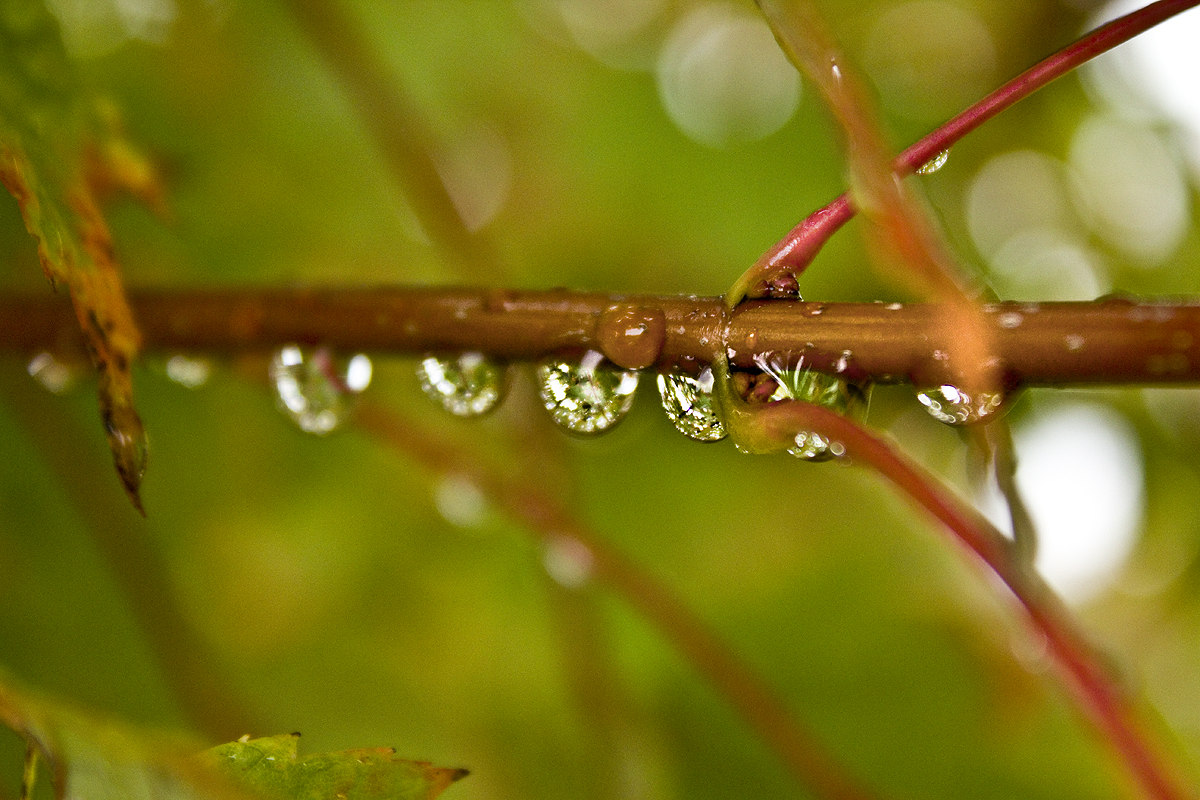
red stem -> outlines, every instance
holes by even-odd
[[[906,149],[895,159],[894,168],[898,175],[909,174],[989,120],[1037,90],[1095,57],[1131,39],[1173,16],[1200,4],[1200,0],[1159,0],[1096,29],[1017,76]],[[756,280],[764,277],[764,273],[788,269],[798,274],[806,268],[827,240],[857,213],[850,203],[848,194],[844,193],[806,218],[761,257],[746,275],[754,274]],[[744,286],[747,281],[744,276],[736,285]]]
[[[1129,700],[1110,679],[1084,638],[1075,630],[1056,597],[1035,572],[1021,565],[1008,541],[972,507],[943,487],[936,479],[886,441],[850,420],[818,406],[799,402],[781,402],[754,409],[755,423],[775,437],[784,437],[799,430],[813,430],[843,444],[848,457],[870,465],[942,523],[958,539],[981,558],[1007,586],[1025,610],[1034,627],[1043,635],[1073,689],[1101,732],[1122,759],[1147,796],[1156,800],[1184,800],[1195,796],[1177,782],[1152,746]]]

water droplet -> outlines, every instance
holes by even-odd
[[[27,365],[27,372],[46,389],[55,394],[63,394],[74,386],[78,378],[77,371],[70,365],[61,361],[49,352],[43,351],[34,356]]]
[[[666,332],[665,316],[661,310],[656,308],[645,308],[623,304],[613,306],[601,314],[597,326],[597,339],[605,356],[619,366],[631,369],[647,368],[656,362],[665,342]]]
[[[920,175],[929,175],[934,173],[941,169],[947,162],[949,155],[949,149],[940,152],[924,164],[917,168],[916,173]]]
[[[835,365],[836,371],[839,375],[845,373],[849,367],[853,356],[851,350],[844,350],[838,359]]]
[[[553,534],[545,538],[542,556],[543,565],[550,577],[562,586],[569,589],[579,589],[586,585],[590,580],[594,571],[595,558],[592,552],[583,542],[572,536]]]
[[[885,308],[887,310],[894,311],[903,310],[903,303],[894,302],[886,305]]]
[[[802,300],[799,290],[799,285],[796,273],[791,270],[784,270],[772,274],[757,281],[746,293],[746,299],[783,299]]]
[[[462,417],[472,417],[485,414],[494,409],[504,395],[507,381],[507,370],[504,366],[475,351],[469,351],[453,356],[426,355],[417,365],[417,376],[424,393],[454,415]]]
[[[1024,320],[1023,315],[1017,312],[1010,311],[1000,314],[997,318],[998,323],[1001,328],[1008,329],[1012,329],[1020,326]]]
[[[211,378],[212,367],[211,363],[204,359],[194,358],[176,354],[166,361],[165,370],[169,379],[189,389],[197,389],[204,385]]]
[[[819,405],[843,415],[856,415],[866,404],[866,390],[832,375],[802,368],[803,357],[795,367],[785,366],[777,355],[755,357],[756,364],[778,384],[768,401],[798,400]],[[795,445],[788,448],[788,452],[799,458],[810,461],[824,461],[844,453],[844,447],[838,442],[831,442],[828,438],[813,431],[799,431],[794,438]],[[846,350],[840,360],[849,361],[850,353]]]
[[[577,363],[563,359],[551,359],[540,364],[537,369],[540,396],[544,405],[558,424],[576,433],[589,434],[606,431],[622,419],[632,407],[639,376],[637,370],[625,370],[609,363],[600,352],[588,350]]]
[[[713,394],[714,377],[710,368],[705,368],[697,377],[675,373],[660,373],[656,379],[663,407],[668,417],[680,432],[696,440],[710,442],[725,438],[727,432],[716,410]]]
[[[352,398],[369,385],[371,374],[370,360],[364,355],[356,355],[342,366],[327,348],[319,348],[309,353],[295,344],[285,346],[273,355],[269,368],[270,379],[275,389],[278,406],[304,431],[320,435],[331,432],[343,423],[351,410]]]
[[[825,437],[815,432],[809,431],[799,431],[794,438],[795,445],[788,448],[787,452],[801,459],[814,462],[829,460],[834,457],[830,441]]]
[[[926,408],[929,414],[939,421],[951,425],[968,425],[978,423],[987,419],[999,411],[1005,399],[1003,392],[979,392],[972,395],[951,384],[944,384],[933,388],[918,391],[917,398]]]
[[[1078,334],[1069,334],[1064,337],[1065,344],[1068,350],[1073,351],[1077,351],[1083,348],[1085,344],[1085,337]]]
[[[481,490],[468,478],[458,475],[448,475],[438,482],[434,489],[434,501],[438,511],[449,523],[464,529],[478,528],[484,523],[488,509],[488,502]]]

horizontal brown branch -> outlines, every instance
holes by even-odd
[[[129,296],[148,351],[223,354],[270,349],[288,343],[321,344],[345,351],[400,354],[472,350],[509,360],[532,360],[556,353],[596,349],[626,367],[691,368],[709,362],[724,349],[734,366],[753,367],[755,356],[781,354],[808,367],[854,379],[931,385],[952,380],[964,367],[948,363],[957,338],[938,306],[929,304],[821,303],[779,300],[748,302],[729,312],[718,297],[614,295],[565,291],[521,291],[490,289],[373,287],[369,288],[247,289],[188,291],[136,290]],[[984,306],[996,368],[1008,386],[1200,383],[1200,303],[1139,303],[1126,299],[1105,299],[1093,302],[1049,303],[997,303]],[[69,348],[78,336],[70,304],[57,296],[0,295],[0,350],[23,353]]]

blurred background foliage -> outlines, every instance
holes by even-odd
[[[622,598],[586,579],[555,582],[540,538],[506,520],[452,473],[434,474],[352,427],[321,438],[303,434],[273,407],[262,358],[219,364],[196,390],[167,378],[164,353],[150,353],[136,375],[140,410],[152,437],[144,521],[129,507],[111,470],[85,375],[49,395],[13,357],[3,361],[0,445],[0,663],[30,684],[141,724],[193,730],[211,741],[302,730],[306,752],[394,744],[402,754],[473,770],[453,798],[807,796],[728,707]],[[739,455],[730,444],[701,445],[681,437],[663,416],[647,379],[631,416],[611,433],[584,441],[553,429],[522,366],[503,407],[483,421],[454,420],[421,396],[410,358],[378,356],[369,398],[553,491],[605,539],[650,569],[751,663],[851,770],[888,798],[1094,798],[1126,796],[1126,777],[1074,708],[1002,591],[877,477],[859,468]],[[676,0],[363,1],[343,4],[426,119],[440,171],[468,225],[497,244],[492,286],[715,295],[804,215],[843,190],[843,162],[829,113],[778,57],[749,4]],[[108,210],[129,286],[453,284],[465,278],[424,236],[344,92],[283,4],[262,0],[50,0],[87,78],[122,108],[130,136],[157,157],[168,179],[170,219],[119,199]],[[1200,294],[1193,129],[1166,109],[1122,105],[1097,71],[1060,80],[971,135],[921,186],[967,272],[1007,300],[1089,299],[1110,292],[1171,296]],[[1063,589],[1181,761],[1200,758],[1199,404],[1193,390],[1028,391],[1011,415],[1019,443],[1039,429],[1070,431],[1070,414],[1101,421],[1051,445],[1049,474],[1082,476],[1071,488],[1052,488],[1068,548],[1068,566],[1097,549],[1086,512],[1110,494],[1128,498],[1108,560]],[[1096,5],[1029,0],[830,1],[819,4],[850,56],[869,72],[890,139],[899,148],[1084,30]],[[963,436],[924,415],[908,387],[878,387],[867,418],[966,494],[979,494],[979,469]],[[807,300],[908,300],[904,286],[873,273],[854,222],[832,241],[800,283]],[[47,292],[13,199],[0,199],[4,288]],[[20,746],[4,738],[3,791],[16,794]],[[1107,479],[1087,470],[1106,458],[1125,465]],[[1114,440],[1111,459],[1081,447]]]

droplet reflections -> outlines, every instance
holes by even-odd
[[[949,149],[940,152],[916,169],[916,173],[920,175],[930,175],[938,171],[947,163],[949,156]]]
[[[327,348],[319,348],[309,354],[297,345],[287,345],[273,355],[269,368],[269,375],[276,394],[278,406],[304,431],[320,435],[333,431],[345,421],[351,410],[352,398],[369,385],[372,373],[371,361],[363,354],[356,355],[342,366]]]
[[[716,410],[713,394],[714,380],[711,369],[706,367],[697,377],[681,374],[660,373],[657,378],[657,384],[664,411],[678,430],[685,435],[698,441],[711,442],[725,438],[727,431]]]
[[[996,414],[1003,406],[1004,396],[1002,392],[978,392],[971,394],[951,384],[945,384],[932,388],[918,391],[917,398],[931,416],[943,423],[956,426],[976,424]]]
[[[479,352],[469,351],[453,356],[426,355],[417,365],[417,376],[424,393],[455,416],[470,417],[483,415],[494,409],[504,395],[507,381],[506,368]]]
[[[591,434],[604,432],[619,422],[632,407],[640,373],[635,370],[624,370],[608,362],[600,352],[588,350],[578,362],[561,359],[553,359],[542,362],[537,369],[540,398],[556,423],[574,433]]]
[[[754,359],[757,366],[778,385],[766,401],[798,400],[818,405],[843,415],[857,415],[865,405],[866,390],[832,375],[795,365],[790,367],[778,355],[759,355]],[[807,430],[795,433],[793,446],[787,447],[787,452],[804,460],[816,462],[828,460],[845,454],[843,445],[816,432]],[[848,369],[853,356],[850,351],[844,351],[835,365],[840,374]]]

